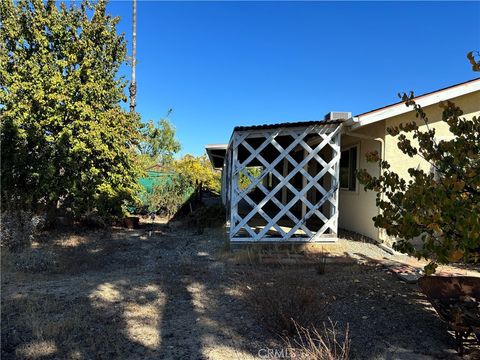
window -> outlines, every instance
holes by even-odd
[[[340,188],[345,189],[351,191],[356,191],[356,181],[357,159],[357,146],[345,150],[341,152],[340,167]]]

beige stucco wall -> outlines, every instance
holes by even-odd
[[[401,176],[405,178],[409,178],[408,171],[409,168],[420,168],[426,171],[430,171],[430,165],[418,155],[411,158],[403,154],[397,147],[397,138],[386,134],[385,139],[385,155],[387,160],[391,165],[391,170],[396,172]],[[448,126],[445,122],[441,121],[442,117],[442,109],[439,104],[434,104],[424,109],[429,119],[429,127],[435,129],[436,136],[441,140],[443,138],[452,138],[453,134],[449,131]],[[464,111],[464,116],[467,118],[480,115],[480,92],[476,92],[455,98],[450,100]],[[416,121],[421,130],[426,131],[426,125],[422,121],[415,118],[415,112],[411,112],[387,119],[386,126],[397,126],[401,123]],[[409,139],[413,140],[410,132],[407,136]]]
[[[375,202],[375,193],[370,191],[366,192],[357,180],[356,191],[351,191],[339,189],[339,228],[350,230],[374,239],[378,239],[378,230],[373,225],[372,217],[376,216],[378,212]],[[378,165],[366,162],[365,153],[376,150],[381,153],[381,144],[379,141],[363,139],[345,134],[341,138],[341,145],[343,150],[352,146],[357,146],[357,168],[367,169],[372,174],[378,175]],[[369,129],[363,128],[359,129],[356,133],[366,136],[384,139],[385,132],[384,121],[369,125]]]
[[[372,217],[378,214],[378,210],[375,204],[375,194],[371,192],[365,192],[362,187],[357,184],[357,192],[352,192],[343,190],[339,190],[339,227],[347,229],[378,240],[389,242],[392,241],[383,233],[378,231],[373,225]],[[378,137],[384,140],[385,148],[383,156],[391,165],[391,170],[408,180],[408,169],[413,167],[430,171],[430,165],[418,155],[411,158],[403,154],[397,147],[397,138],[386,134],[386,128],[415,120],[421,129],[425,131],[426,125],[416,118],[414,111],[407,113],[361,127],[350,133],[357,133],[373,137]],[[378,173],[378,168],[375,164],[367,163],[364,156],[368,151],[377,150],[382,154],[380,142],[355,138],[348,135],[343,135],[341,141],[342,150],[355,143],[359,145],[359,157],[358,168],[365,168],[373,175]],[[429,128],[435,128],[437,138],[441,139],[452,137],[447,124],[441,121],[442,115],[442,110],[438,103],[424,108],[429,120]],[[480,115],[480,92],[476,92],[450,99],[464,111],[464,117],[469,118]]]

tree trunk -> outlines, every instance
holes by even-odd
[[[130,112],[135,112],[136,104],[136,0],[133,0],[133,4],[132,21],[133,25],[132,32],[132,62],[131,83],[129,88],[130,94]]]

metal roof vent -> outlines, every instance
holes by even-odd
[[[330,112],[325,115],[325,120],[335,120],[344,119],[344,120],[348,119],[352,117],[352,113],[350,112]]]

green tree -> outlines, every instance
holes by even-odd
[[[45,210],[52,212],[71,210],[75,216],[94,209],[105,215],[119,212],[124,201],[129,201],[136,192],[137,169],[135,160],[140,124],[138,116],[126,112],[120,105],[127,100],[124,91],[127,82],[116,75],[126,56],[126,45],[123,35],[118,35],[116,29],[119,19],[106,14],[106,2],[101,0],[94,5],[85,0],[78,6],[73,3],[68,7],[62,2],[58,7],[54,1],[30,0],[3,0],[0,5],[0,84],[2,160],[1,169],[2,181],[1,185],[2,209],[9,205],[34,211]]]
[[[411,179],[404,179],[390,169],[390,163],[381,159],[377,151],[367,154],[367,161],[378,162],[381,169],[381,176],[372,176],[365,170],[360,170],[358,174],[359,181],[365,185],[365,190],[372,190],[377,193],[376,202],[382,212],[373,219],[376,227],[385,229],[387,234],[398,239],[394,245],[396,249],[430,261],[426,268],[428,273],[434,272],[438,263],[446,263],[460,261],[477,261],[480,247],[480,118],[465,119],[461,109],[452,102],[441,103],[443,110],[442,120],[447,124],[453,136],[451,140],[436,141],[435,136],[435,129],[429,126],[429,120],[423,109],[415,103],[413,93],[409,95],[403,94],[402,98],[406,105],[414,108],[417,119],[426,125],[425,130],[421,129],[415,121],[388,128],[388,133],[393,136],[398,136],[398,148],[409,157],[420,156],[428,162],[434,171],[428,172],[414,168],[408,169]],[[474,70],[480,70],[478,62],[474,60],[472,53],[468,54]],[[419,237],[422,241],[422,248],[417,248],[412,245],[412,240]],[[412,139],[406,136],[407,132],[412,134]]]
[[[141,133],[141,140],[138,145],[139,157],[139,161],[143,169],[146,169],[156,164],[160,164],[166,166],[172,162],[174,154],[181,150],[180,144],[175,137],[175,129],[168,120],[167,117],[159,121],[156,125],[152,120],[145,124],[142,124]],[[169,110],[170,115],[171,110]]]
[[[140,207],[150,212],[158,213],[169,216],[175,214],[185,203],[200,185],[205,189],[218,192],[220,191],[221,184],[220,179],[220,173],[214,169],[206,156],[201,156],[197,157],[187,154],[181,158],[173,161],[165,166],[165,170],[171,172],[171,176],[155,186],[150,193],[145,192],[138,197],[144,200],[140,202]]]
[[[252,182],[248,176],[245,173],[241,172],[238,181],[238,186],[240,190],[244,190],[248,188],[248,187]],[[262,167],[257,166],[255,167],[247,167],[246,169],[253,178],[259,178],[262,172]]]
[[[180,175],[185,179],[184,182],[190,186],[194,186],[197,184],[201,184],[205,188],[213,191],[220,192],[221,184],[220,173],[213,168],[207,156],[205,155],[197,157],[189,154],[187,154],[180,159],[175,161],[172,165],[173,171]]]

